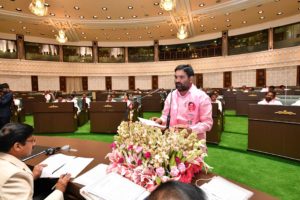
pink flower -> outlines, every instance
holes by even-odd
[[[133,149],[133,145],[129,145],[128,148],[128,150],[132,150]]]
[[[171,172],[170,173],[172,177],[177,177],[179,173],[179,171],[177,167],[176,166],[172,166],[171,168]]]
[[[151,153],[150,152],[146,152],[144,155],[145,158],[150,158],[151,157]]]
[[[124,162],[124,158],[120,157],[122,158],[119,158],[118,163],[123,163]]]
[[[156,169],[156,172],[159,177],[162,177],[165,173],[165,172],[164,168],[160,167]]]
[[[142,160],[140,158],[137,162],[137,164],[138,166],[142,164]]]
[[[179,171],[182,173],[184,173],[186,171],[186,167],[185,167],[184,163],[179,163],[178,166]]]
[[[176,157],[175,158],[176,164],[179,164],[181,162],[180,158]]]
[[[114,149],[116,148],[116,145],[114,141],[110,146],[113,150]]]
[[[137,146],[135,149],[136,153],[140,153],[143,149],[141,146]]]

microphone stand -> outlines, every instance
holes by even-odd
[[[173,88],[170,93],[171,97],[170,98],[170,104],[169,111],[167,117],[166,126],[166,130],[169,129],[170,123],[170,119],[171,115],[170,117],[171,111],[172,100],[172,96]]]

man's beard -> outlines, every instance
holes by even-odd
[[[180,91],[180,92],[189,90],[190,86],[189,85],[185,85],[181,83],[177,83],[179,82],[175,83],[176,87],[177,90]]]

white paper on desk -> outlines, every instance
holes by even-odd
[[[100,164],[98,165],[92,169],[85,173],[73,180],[73,182],[86,186],[87,185],[95,183],[96,181],[100,180],[106,176],[107,174],[106,170],[108,165],[104,164]]]
[[[120,200],[118,199],[127,200],[138,200],[143,199],[150,194],[146,189],[121,176],[121,175],[114,173],[109,173],[109,174],[105,176],[102,180],[95,182],[95,183],[82,188],[80,192],[86,199],[109,200]]]
[[[161,125],[152,120],[150,120],[138,117],[139,121],[143,124],[156,127],[162,128],[166,128],[166,126]]]
[[[199,187],[207,194],[208,200],[246,200],[250,198],[253,194],[254,193],[241,187],[235,184],[230,182],[223,178],[218,176],[214,176],[211,181]]]
[[[47,164],[47,165],[43,170],[41,176],[41,178],[58,178],[62,175],[67,173],[71,174],[71,177],[74,178],[95,158],[85,158],[81,157],[69,156],[62,154],[55,154],[44,160],[41,164]]]

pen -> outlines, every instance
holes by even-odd
[[[56,188],[56,184],[50,189],[53,190]],[[62,175],[65,176],[69,173],[65,173],[65,174]]]
[[[53,174],[63,167],[66,163],[65,163],[59,167],[52,172],[52,174]]]

